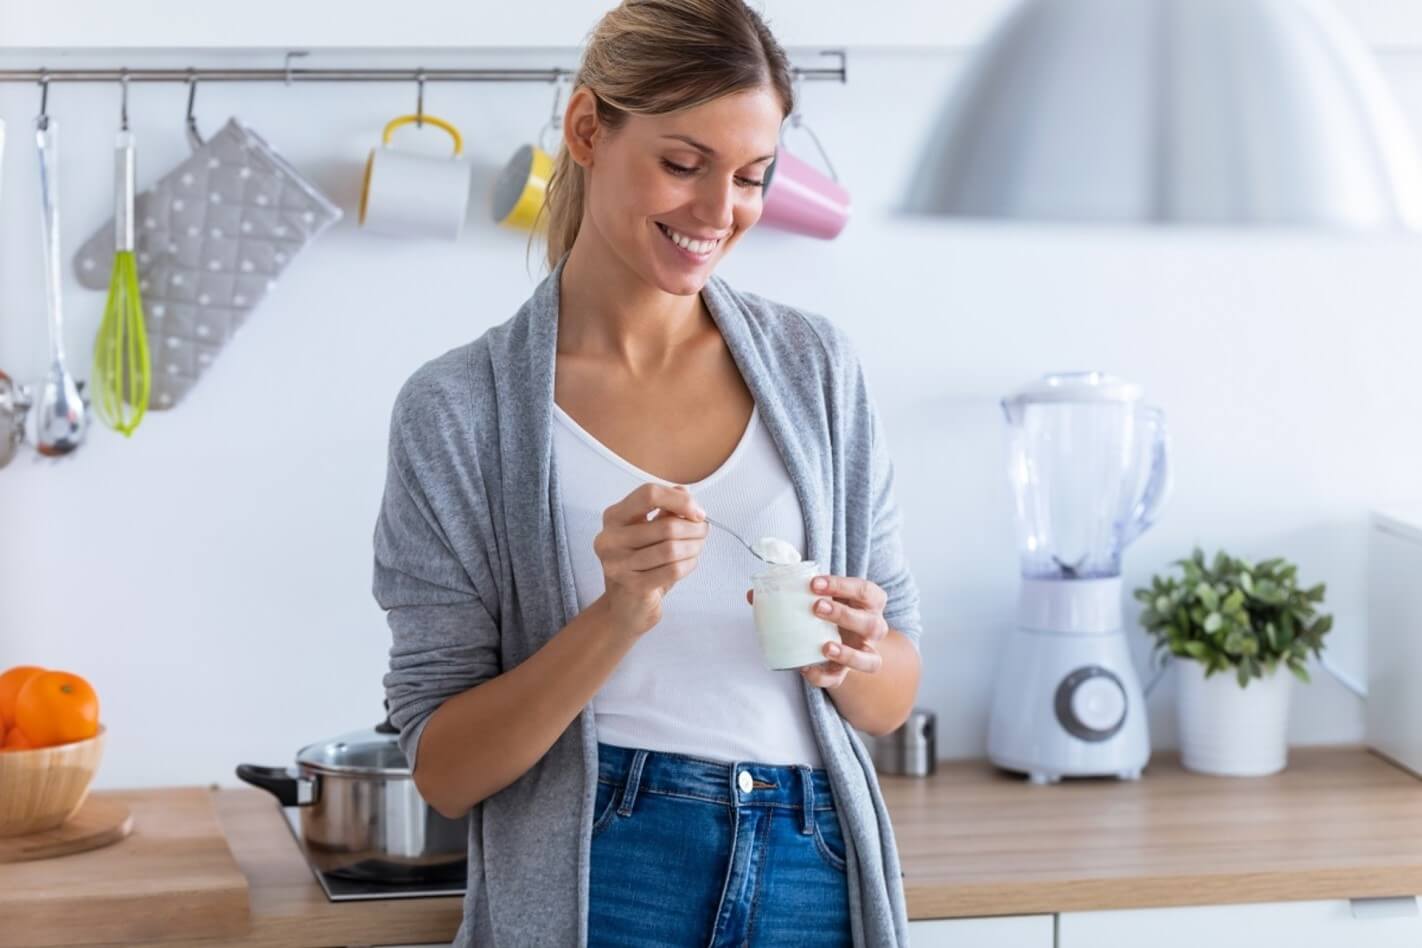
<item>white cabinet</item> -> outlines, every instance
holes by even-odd
[[[1363,646],[1364,662],[1353,661],[1350,673],[1366,679],[1366,743],[1415,774],[1422,774],[1422,693],[1415,685],[1422,668],[1422,582],[1422,513],[1390,513],[1374,512],[1368,550],[1368,618]],[[1336,651],[1331,643],[1327,653]]]
[[[1054,948],[1053,915],[1035,915],[982,918],[936,919],[909,922],[911,948]]]
[[[1062,913],[1059,917],[1057,948],[1143,948],[1257,948],[1264,945],[1300,948],[1398,948],[1422,945],[1422,920],[1415,897],[1385,899],[1327,900],[1114,911]]]

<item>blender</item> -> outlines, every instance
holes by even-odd
[[[999,657],[989,729],[989,759],[1001,768],[1026,774],[1034,784],[1057,783],[1062,777],[1101,776],[1138,779],[1150,753],[1144,698],[1122,626],[1121,555],[1126,546],[1152,525],[1169,489],[1168,442],[1163,412],[1143,404],[1141,387],[1098,371],[1051,374],[1001,401],[1009,429],[1009,476],[1013,490],[1022,573],[1017,620]]]

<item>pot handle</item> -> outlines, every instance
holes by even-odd
[[[385,717],[383,721],[375,726],[374,729],[378,734],[399,734],[400,730],[391,724],[389,710],[389,701],[387,697],[384,702]]]
[[[289,768],[269,767],[247,764],[241,764],[236,767],[236,775],[243,781],[272,793],[283,806],[307,806],[316,802],[317,790],[315,778],[296,775]]]

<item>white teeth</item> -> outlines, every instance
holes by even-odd
[[[694,240],[671,229],[663,224],[659,224],[664,233],[677,245],[694,253],[703,255],[708,253],[718,245],[719,240]]]

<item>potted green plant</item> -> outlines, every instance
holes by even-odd
[[[1306,658],[1320,655],[1324,637],[1332,627],[1332,616],[1317,611],[1325,595],[1325,583],[1302,589],[1297,582],[1297,566],[1279,557],[1253,563],[1218,552],[1210,563],[1197,547],[1189,558],[1175,561],[1181,575],[1152,576],[1150,587],[1135,589],[1135,598],[1145,606],[1139,619],[1155,641],[1155,647],[1179,659],[1178,705],[1182,764],[1193,771],[1247,777],[1277,772],[1286,765],[1289,689],[1291,674],[1307,684]]]

